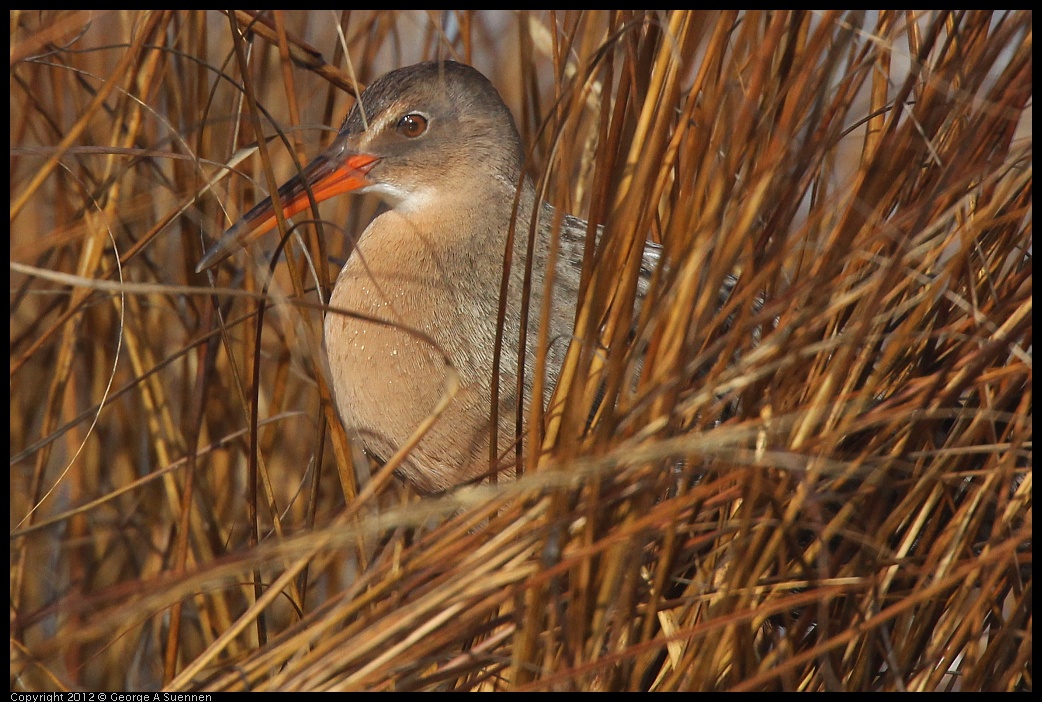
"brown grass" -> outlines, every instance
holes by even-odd
[[[11,690],[272,689],[1032,690],[1031,13],[410,13],[268,13],[244,42],[248,14],[128,11],[11,13]],[[530,168],[556,206],[608,225],[600,246],[584,262],[587,286],[565,382],[520,481],[421,499],[393,481],[364,483],[370,467],[353,452],[328,399],[316,285],[327,289],[353,234],[372,216],[374,202],[345,198],[324,206],[325,238],[302,231],[314,274],[295,243],[280,261],[265,299],[270,238],[237,256],[212,279],[193,272],[202,250],[230,221],[322,147],[353,101],[343,89],[405,63],[436,56],[473,62],[501,88],[531,149]],[[649,301],[631,320],[639,246],[647,237],[664,243],[668,265],[653,279]],[[716,291],[729,272],[740,276],[734,296],[719,310]],[[599,387],[609,398],[591,424],[586,421]],[[638,374],[633,349],[647,348]],[[335,36],[341,25],[350,62]]]

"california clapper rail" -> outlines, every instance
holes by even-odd
[[[474,68],[451,61],[431,61],[388,72],[364,90],[329,147],[277,191],[287,218],[311,207],[305,182],[318,202],[346,192],[378,194],[389,207],[362,232],[334,287],[329,305],[358,315],[326,314],[325,343],[336,402],[344,425],[372,456],[387,458],[406,443],[445,393],[446,359],[458,374],[459,387],[450,404],[402,463],[398,474],[421,492],[438,492],[488,473],[494,357],[506,247],[513,222],[514,244],[505,303],[498,382],[500,474],[509,478],[513,473],[517,373],[524,278],[532,217],[538,215],[532,259],[523,407],[530,406],[545,275],[549,265],[555,266],[545,372],[546,402],[557,381],[575,321],[586,221],[565,216],[558,235],[558,252],[550,254],[553,208],[538,205],[534,189],[523,170],[524,150],[513,117],[492,83]],[[277,224],[271,198],[257,205],[222,235],[198,265],[201,272]],[[647,246],[643,258],[649,271],[657,258],[657,247]]]

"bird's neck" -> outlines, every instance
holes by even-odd
[[[377,234],[380,238],[402,239],[401,244],[406,247],[410,239],[420,246],[417,252],[429,247],[432,252],[471,249],[468,253],[489,255],[493,252],[483,247],[493,246],[500,259],[512,222],[516,236],[525,236],[533,216],[536,198],[532,183],[526,178],[521,185],[490,177],[486,182],[466,188],[442,188],[411,200],[398,203],[375,220],[366,232],[365,239]]]
[[[528,238],[536,199],[534,189],[527,180],[520,189],[499,179],[489,179],[482,187],[440,191],[434,196],[418,198],[408,206],[394,206],[374,219],[362,235],[345,271],[343,294],[349,289],[360,298],[368,296],[381,279],[397,281],[388,287],[404,295],[465,297],[470,296],[486,297],[493,293],[485,287],[494,286],[497,296],[508,237],[513,233],[515,253]]]

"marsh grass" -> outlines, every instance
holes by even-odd
[[[1032,690],[1031,13],[406,13],[30,12],[11,12],[11,690],[271,689]],[[302,225],[268,277],[274,234],[205,276],[193,272],[204,248],[236,217],[321,149],[352,103],[349,91],[392,68],[435,56],[472,62],[500,87],[530,148],[529,171],[552,204],[607,228],[584,258],[584,295],[563,382],[534,433],[522,478],[421,499],[352,449],[331,405],[321,346],[322,300],[377,203],[345,197],[322,206],[323,234]],[[640,249],[648,238],[665,246],[645,304],[634,308]],[[722,308],[717,293],[729,273],[739,280]]]

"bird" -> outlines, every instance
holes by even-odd
[[[335,401],[343,425],[372,457],[385,460],[406,443],[444,395],[448,361],[460,382],[447,407],[400,464],[396,474],[422,494],[436,494],[489,475],[491,436],[513,442],[517,413],[530,407],[545,277],[554,266],[545,367],[544,404],[558,380],[575,322],[587,222],[574,216],[558,216],[558,236],[551,237],[554,207],[538,201],[533,184],[524,171],[524,147],[513,116],[492,82],[476,68],[450,60],[420,62],[384,74],[362,91],[330,146],[277,191],[286,218],[310,207],[306,182],[317,202],[345,193],[375,193],[388,206],[362,231],[332,290],[329,307],[358,314],[325,314],[324,341]],[[199,262],[198,272],[211,268],[276,225],[274,200],[267,198],[250,210],[218,239]],[[529,254],[528,231],[537,217],[530,265],[532,270],[522,397],[516,395],[524,281]],[[505,256],[512,231],[513,245],[502,323],[502,347],[496,379],[493,374]],[[498,445],[500,479],[514,476],[514,450]],[[658,245],[647,244],[641,265],[645,282],[660,258]],[[493,384],[498,383],[498,433],[491,427]]]

